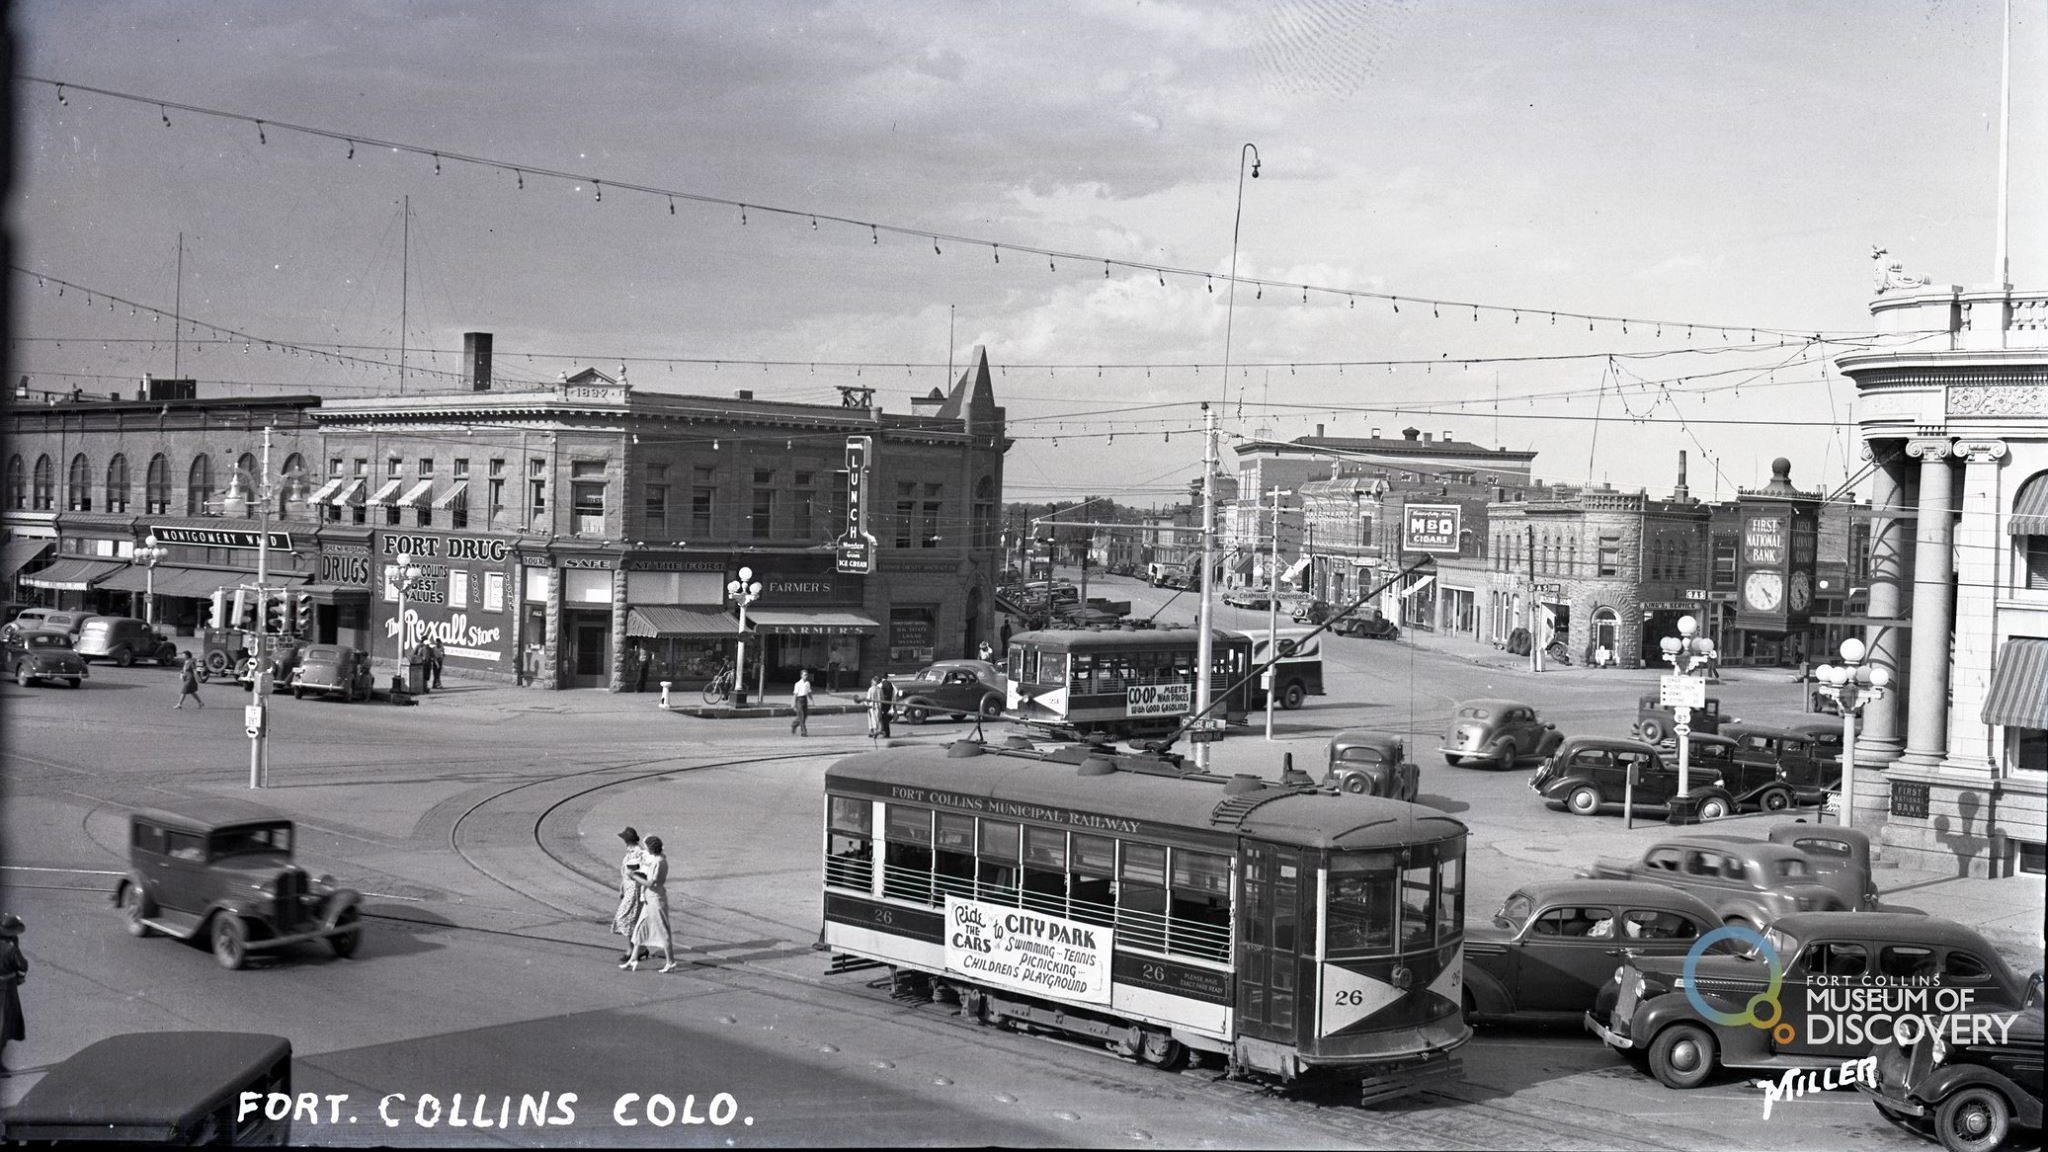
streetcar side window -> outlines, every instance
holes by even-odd
[[[980,847],[977,876],[979,899],[1014,905],[1018,903],[1019,824],[983,819],[980,823]]]
[[[970,816],[939,813],[937,817],[936,839],[934,850],[934,881],[939,893],[971,898],[974,894],[975,860],[975,819]]]
[[[871,804],[865,800],[835,796],[830,798],[829,821],[825,883],[830,886],[854,889],[865,892],[870,890],[872,873]]]
[[[1464,919],[1463,856],[1455,856],[1439,861],[1439,886],[1437,937],[1439,943],[1451,940],[1462,933]]]
[[[1328,952],[1332,955],[1376,955],[1394,952],[1396,910],[1398,901],[1398,864],[1391,856],[1333,857],[1330,866],[1327,929]]]
[[[1067,854],[1066,833],[1057,829],[1026,827],[1023,831],[1024,864],[1023,873],[1023,906],[1063,917],[1066,913],[1066,882]]]
[[[1115,877],[1116,843],[1114,839],[1075,833],[1072,838],[1069,884],[1072,918],[1094,924],[1113,925],[1115,917]]]
[[[883,876],[883,894],[887,897],[929,903],[931,898],[933,810],[898,804],[887,804],[885,820],[885,862]]]
[[[1168,920],[1168,950],[1215,960],[1228,959],[1230,939],[1230,858],[1222,855],[1175,849],[1172,854],[1173,867]]]
[[[1400,942],[1403,950],[1428,946],[1434,936],[1436,915],[1435,893],[1433,888],[1434,868],[1426,864],[1404,870],[1401,887],[1401,915]]]
[[[1136,947],[1163,951],[1166,942],[1165,917],[1167,910],[1166,867],[1166,848],[1158,846],[1124,843],[1118,890],[1116,925],[1118,939]]]
[[[1071,681],[1074,695],[1092,694],[1104,690],[1098,687],[1095,681],[1095,659],[1091,654],[1082,653],[1071,655],[1072,672]]]

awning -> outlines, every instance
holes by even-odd
[[[293,592],[312,597],[315,602],[332,603],[349,599],[360,599],[365,601],[369,598],[371,590],[367,587],[355,585],[309,584],[294,586]]]
[[[403,482],[401,478],[394,478],[389,480],[380,487],[364,502],[366,506],[380,506],[389,500]]]
[[[347,477],[335,477],[330,479],[313,493],[308,499],[308,503],[317,504],[325,502],[346,482]]]
[[[434,481],[430,479],[424,479],[417,482],[395,501],[397,507],[413,507],[432,488]]]
[[[738,635],[737,620],[717,607],[646,606],[629,608],[626,636],[644,638],[667,637],[729,637]]]
[[[37,560],[54,546],[55,541],[47,539],[21,539],[6,542],[4,546],[0,546],[0,580],[12,585],[16,575],[24,566]]]
[[[1298,580],[1301,575],[1312,563],[1312,559],[1304,554],[1283,573],[1283,580],[1291,582]]]
[[[1249,574],[1252,570],[1257,558],[1251,555],[1244,555],[1231,562],[1230,571],[1242,575]]]
[[[749,609],[748,625],[763,634],[800,634],[823,635],[864,634],[879,632],[881,623],[859,611],[843,609]]]
[[[60,558],[48,567],[23,577],[21,582],[31,586],[54,590],[85,591],[97,586],[99,582],[129,566],[126,561],[76,558]]]
[[[255,584],[255,574],[251,570],[207,568],[162,564],[157,566],[152,580],[143,565],[131,563],[96,586],[106,589],[139,593],[152,590],[154,595],[209,599],[216,590],[226,589],[231,591],[241,586]],[[301,574],[272,572],[267,576],[272,587],[296,586],[307,577]]]
[[[2048,536],[2048,475],[2036,475],[2021,488],[2007,523],[2007,530],[2010,535],[2023,536]]]
[[[431,507],[436,510],[445,509],[458,500],[463,498],[467,488],[468,480],[457,480],[451,487],[432,502]]]
[[[2048,731],[2048,639],[2011,638],[2000,648],[1982,712],[1983,723]]]
[[[363,477],[349,477],[345,485],[330,498],[329,503],[336,506],[346,505],[362,488],[364,484]]]

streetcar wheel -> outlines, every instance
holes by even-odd
[[[1648,1051],[1651,1073],[1668,1088],[1688,1089],[1700,1086],[1711,1075],[1715,1061],[1716,1046],[1712,1034],[1698,1025],[1682,1023],[1671,1026],[1657,1036]]]
[[[1280,700],[1281,708],[1288,710],[1300,709],[1305,701],[1306,693],[1299,681],[1289,683],[1283,691]]]
[[[1963,1088],[1942,1104],[1936,1116],[1936,1132],[1946,1152],[1991,1152],[2005,1141],[2010,1128],[2011,1108],[2005,1098],[1996,1090],[1980,1085]]]
[[[1144,1062],[1165,1071],[1176,1071],[1185,1062],[1187,1053],[1185,1046],[1172,1039],[1171,1035],[1161,1031],[1147,1030],[1143,1037],[1139,1058]]]
[[[232,970],[240,969],[246,961],[246,930],[240,918],[230,913],[223,912],[215,916],[211,936],[213,953],[217,961],[222,967]]]
[[[1780,789],[1773,789],[1760,796],[1760,805],[1763,810],[1772,812],[1783,811],[1791,806],[1792,799],[1789,793]]]
[[[144,918],[144,904],[143,893],[138,885],[130,884],[123,891],[121,907],[129,934],[138,937],[148,936],[151,931]]]
[[[1599,793],[1591,786],[1581,786],[1572,790],[1567,799],[1567,806],[1572,813],[1583,816],[1592,816],[1598,812],[1600,805]]]

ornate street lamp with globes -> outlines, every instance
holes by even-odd
[[[1698,623],[1695,617],[1685,614],[1677,623],[1679,635],[1660,639],[1660,650],[1677,675],[1689,676],[1705,666],[1714,657],[1715,647],[1710,639],[1696,635]],[[1674,710],[1674,729],[1678,758],[1678,795],[1683,796],[1689,794],[1689,738],[1692,707],[1688,705],[1675,705]]]
[[[1856,718],[1862,706],[1885,695],[1891,676],[1889,668],[1864,663],[1867,652],[1864,642],[1854,637],[1843,639],[1838,649],[1842,663],[1823,665],[1814,673],[1819,681],[1817,691],[1837,702],[1843,722],[1843,747],[1841,769],[1840,822],[1845,828],[1853,824],[1855,741]]]
[[[762,594],[762,585],[753,579],[751,567],[740,567],[737,579],[728,582],[726,589],[729,595],[738,605],[739,634],[733,684],[733,699],[735,708],[745,706],[746,613],[748,607]]]
[[[407,655],[405,650],[406,632],[406,595],[420,582],[424,574],[422,568],[414,562],[410,553],[400,552],[395,557],[396,564],[390,578],[396,592],[397,656],[398,672],[394,675],[393,688],[394,699],[406,686]]]
[[[133,550],[133,561],[145,566],[145,623],[154,628],[155,623],[154,606],[153,575],[155,567],[169,557],[169,549],[160,546],[158,538],[152,534],[145,537],[144,545]]]

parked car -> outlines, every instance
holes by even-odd
[[[40,680],[61,681],[71,688],[78,688],[90,676],[85,661],[77,654],[69,637],[63,633],[50,631],[28,631],[11,636],[0,642],[1,674],[11,676],[20,687],[27,687]]]
[[[1456,709],[1440,749],[1447,763],[1454,766],[1469,762],[1488,764],[1500,768],[1512,768],[1523,757],[1550,757],[1564,740],[1554,726],[1543,722],[1534,707],[1516,701],[1501,699],[1476,699],[1463,702]]]
[[[1807,856],[1816,881],[1832,888],[1848,909],[1854,911],[1885,911],[1924,915],[1920,909],[1882,902],[1877,892],[1872,872],[1872,854],[1869,834],[1860,829],[1795,821],[1774,826],[1769,831],[1768,840],[1796,848]]]
[[[2037,1130],[2043,1128],[2043,1013],[2036,988],[2034,1005],[2020,1013],[2003,1032],[1965,1032],[1950,1038],[1916,1037],[1910,1044],[1894,1040],[1876,1048],[1875,1085],[1858,1080],[1857,1086],[1888,1119],[1922,1136],[1938,1139],[1946,1152],[1993,1152],[2009,1139],[2015,1126]]]
[[[1400,629],[1394,622],[1373,611],[1368,612],[1363,610],[1340,618],[1332,627],[1332,631],[1341,636],[1393,640],[1399,639]]]
[[[1552,806],[1584,816],[1596,815],[1607,805],[1623,805],[1627,798],[1627,777],[1632,768],[1636,774],[1633,799],[1636,805],[1663,809],[1680,793],[1676,763],[1665,760],[1656,749],[1640,741],[1603,737],[1575,736],[1565,740],[1537,771],[1529,783]],[[1712,767],[1695,765],[1689,773],[1687,795],[1694,799],[1700,820],[1717,820],[1735,812],[1735,801]]]
[[[75,640],[86,621],[98,614],[90,612],[37,608],[26,608],[6,625],[0,628],[0,639],[33,631],[49,631],[61,633]]]
[[[1675,733],[1676,722],[1674,709],[1660,704],[1658,694],[1639,695],[1635,734],[1637,738],[1652,744],[1659,744],[1671,738]],[[1707,698],[1704,708],[1692,709],[1689,727],[1693,733],[1717,734],[1723,724],[1738,723],[1736,718],[1724,715],[1721,711],[1719,698]]]
[[[1683,956],[1698,938],[1721,925],[1711,908],[1693,896],[1664,885],[1634,881],[1581,879],[1528,884],[1509,895],[1487,926],[1467,925],[1464,947],[1464,1007],[1467,1020],[1578,1021],[1593,1007],[1601,987],[1610,982],[1622,946],[1645,955]]]
[[[1823,720],[1792,721],[1784,726],[1787,730],[1806,737],[1812,742],[1812,754],[1820,759],[1840,763],[1843,747],[1843,729],[1839,721]]]
[[[330,645],[312,645],[303,650],[299,665],[290,677],[290,686],[295,699],[310,694],[341,694],[345,701],[367,700],[372,697],[374,683],[368,653],[348,646]]]
[[[1729,724],[1720,733],[1737,743],[1733,758],[1744,763],[1778,772],[1801,804],[1820,804],[1828,793],[1839,790],[1841,771],[1838,740],[1836,754],[1832,759],[1821,752],[1811,736],[1789,729],[1747,724]]]
[[[2030,990],[1983,937],[1967,927],[1941,918],[1881,913],[1828,912],[1787,915],[1765,935],[1776,962],[1760,953],[1700,956],[1688,973],[1688,957],[1624,955],[1613,985],[1586,1016],[1586,1026],[1617,1051],[1646,1056],[1649,1072],[1670,1088],[1702,1086],[1717,1068],[1766,1070],[1774,1076],[1789,1069],[1834,1067],[1868,1054],[1874,1045],[1867,1033],[1853,1040],[1837,1027],[1813,1029],[1809,1019],[1830,1013],[1825,995],[1816,995],[1819,1006],[1810,1008],[1809,994],[1874,980],[1890,984],[1969,988],[1973,993],[1964,1012],[2009,1014],[2029,1005]],[[1775,986],[1783,1027],[1761,1028],[1749,1023],[1748,1007]],[[1695,997],[1738,1023],[1721,1025],[1702,1013]]]
[[[339,957],[353,956],[361,940],[359,892],[335,885],[330,877],[312,878],[294,862],[295,827],[291,820],[241,800],[217,799],[136,812],[130,816],[129,869],[116,884],[112,899],[125,916],[130,934],[140,937],[157,931],[183,940],[208,939],[217,962],[229,969],[241,968],[251,951],[272,951],[306,941],[325,940]]]
[[[1291,615],[1294,622],[1315,625],[1320,625],[1328,621],[1335,609],[1328,601],[1312,598],[1302,598],[1293,603]]]
[[[1343,792],[1376,796],[1414,802],[1419,792],[1419,767],[1407,759],[1404,738],[1359,730],[1343,730],[1334,735],[1328,745],[1326,774],[1322,782]]]
[[[1266,589],[1242,587],[1226,590],[1222,598],[1225,605],[1239,608],[1255,610],[1268,610],[1272,603],[1272,594]]]
[[[189,1146],[221,1145],[282,1146],[291,1143],[291,1114],[273,1120],[262,1107],[246,1108],[244,1094],[258,1101],[292,1097],[291,1046],[286,1038],[262,1034],[179,1030],[121,1034],[95,1041],[52,1067],[0,1119],[0,1142],[20,1146],[82,1142],[109,1144]]]
[[[1736,757],[1737,743],[1726,736],[1692,733],[1687,736],[1688,768],[1693,771],[1705,769],[1718,773],[1721,785],[1732,795],[1737,811],[1784,811],[1796,803],[1795,792],[1775,766]],[[1667,759],[1675,761],[1676,746],[1674,741],[1666,748],[1659,748]]]
[[[890,677],[896,691],[895,714],[914,724],[921,724],[933,713],[948,713],[956,722],[974,714],[986,719],[1000,715],[1008,692],[1007,679],[992,663],[979,660],[946,660],[936,662],[913,676]]]
[[[270,673],[273,693],[285,691],[290,683],[292,675],[299,666],[308,645],[303,639],[286,636],[264,636],[264,644],[270,651]],[[236,669],[236,680],[244,690],[253,692],[256,678],[257,659],[252,656],[239,663]]]
[[[179,652],[176,643],[160,631],[140,619],[100,615],[83,621],[74,646],[81,657],[89,661],[96,658],[108,659],[118,666],[128,667],[138,660],[147,660],[166,666],[178,660]]]
[[[1630,879],[1662,883],[1690,892],[1714,908],[1720,921],[1761,930],[1786,916],[1811,911],[1847,911],[1853,904],[1821,881],[1804,853],[1790,845],[1731,835],[1696,833],[1670,836],[1655,843],[1636,861],[1602,858],[1580,875],[1587,878]]]

